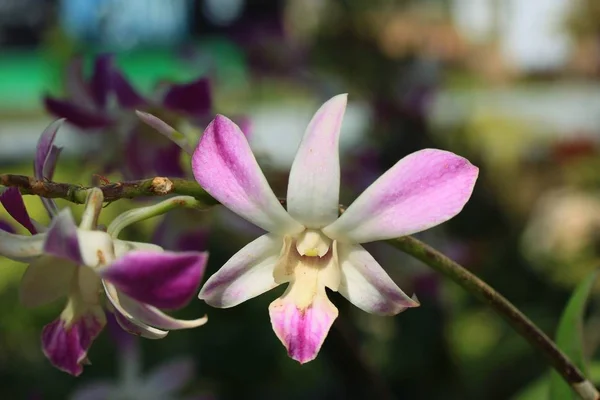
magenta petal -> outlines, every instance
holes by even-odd
[[[212,196],[232,211],[258,226],[272,233],[291,234],[300,232],[305,228],[293,219],[284,209],[271,189],[254,156],[246,138],[237,125],[225,116],[217,115],[205,130],[195,151],[192,158],[192,168],[194,176],[200,185]]]
[[[83,365],[87,360],[87,353],[93,341],[103,329],[104,321],[97,314],[88,314],[81,317],[68,326],[65,321],[59,318],[44,327],[41,335],[43,352],[53,365],[59,369],[77,377],[83,370]]]
[[[63,209],[53,220],[49,228],[44,246],[44,251],[49,254],[57,257],[69,260],[81,265],[85,264],[80,249],[76,226],[72,215],[70,209]]]
[[[84,107],[93,107],[93,102],[90,95],[89,88],[84,77],[83,58],[80,56],[75,56],[68,64],[65,73],[65,83],[67,95],[68,98],[77,104]]]
[[[111,282],[121,291],[136,300],[161,308],[173,309],[182,307],[188,303],[196,293],[203,275],[207,259],[207,253],[195,252],[176,253],[166,252],[133,251],[126,254],[99,272],[101,276]]]
[[[32,222],[26,209],[21,193],[17,187],[8,187],[0,196],[0,202],[11,216],[20,224],[24,227],[32,234],[36,234],[37,231]]]
[[[305,309],[299,309],[292,300],[284,296],[271,303],[269,310],[273,329],[280,340],[286,348],[290,357],[302,364],[315,359],[334,321],[338,315],[338,309],[323,295],[317,295],[312,303]]]
[[[44,103],[48,112],[58,117],[66,118],[68,122],[82,129],[87,129],[104,128],[109,126],[114,123],[111,118],[99,112],[88,110],[77,104],[67,101],[48,97],[44,97]]]
[[[36,153],[34,161],[34,175],[38,180],[51,179],[60,153],[61,149],[53,145],[58,130],[62,125],[65,119],[59,119],[50,124],[42,133],[38,141],[36,148]],[[58,213],[58,209],[53,199],[41,198],[41,199],[51,218]]]
[[[63,125],[64,119],[58,119],[50,124],[41,134],[36,147],[36,152],[34,162],[34,172],[36,179],[40,180],[46,178],[44,175],[44,167],[52,150],[54,141],[59,128]]]
[[[91,94],[95,103],[98,108],[103,109],[106,107],[107,100],[109,91],[111,90],[111,73],[113,66],[113,57],[108,54],[104,54],[97,57],[94,62],[94,67],[90,83]]]
[[[43,175],[47,180],[52,180],[58,159],[63,148],[59,147],[53,145],[50,150],[43,167]]]
[[[140,95],[137,92],[133,86],[129,82],[121,72],[115,68],[112,71],[112,84],[117,100],[122,107],[129,109],[137,108],[147,104],[146,100]]]
[[[450,152],[434,149],[426,149],[411,154],[400,160],[362,193],[335,222],[322,230],[328,237],[347,243],[363,243],[408,235],[428,229],[450,219],[460,212],[471,196],[478,174],[478,168],[474,166],[466,159]]]
[[[163,99],[163,106],[172,110],[187,114],[193,117],[203,116],[209,113],[212,108],[212,101],[210,89],[210,81],[206,78],[201,78],[193,82],[185,84],[173,85],[167,90]]]

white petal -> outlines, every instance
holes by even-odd
[[[39,234],[31,236],[20,235],[12,234],[0,229],[0,255],[13,260],[25,262],[43,254],[43,247],[46,236],[45,234]]]
[[[157,245],[151,243],[128,241],[118,239],[114,239],[113,243],[114,247],[115,257],[118,258],[131,251],[139,250],[143,250],[159,252],[163,252],[164,250],[163,248]]]
[[[338,252],[342,275],[339,293],[341,294],[356,306],[367,312],[382,315],[394,315],[410,307],[416,307],[420,304],[408,296],[399,288],[369,252],[359,245],[338,243]]]
[[[433,149],[425,149],[406,156],[380,177],[360,195],[336,221],[322,229],[324,233],[332,239],[349,243],[363,243],[408,235],[428,229],[450,219],[460,212],[471,196],[479,170],[467,160],[450,152]]]
[[[270,187],[255,158],[245,136],[236,124],[224,116],[217,115],[205,130],[195,151],[192,158],[192,168],[194,176],[203,189],[225,206],[237,214],[267,231],[281,234],[302,232],[303,227],[288,214],[280,203]]]
[[[19,290],[20,301],[26,307],[35,307],[47,304],[55,300],[68,294],[76,274],[77,267],[74,263],[52,256],[42,256],[33,261],[27,268],[22,278]]]
[[[130,323],[139,328],[139,332],[132,332],[149,339],[160,339],[166,337],[169,331],[167,331],[155,328],[144,323],[138,320],[126,310],[122,306],[119,298],[119,294],[115,287],[104,279],[102,282],[104,286],[107,297],[114,308]],[[125,330],[129,331],[128,327],[121,325]],[[121,324],[118,317],[117,321]]]
[[[222,267],[215,274],[211,276],[200,291],[199,298],[204,300],[213,307],[228,308],[234,306],[259,295],[277,286],[272,275],[283,245],[283,238],[273,234],[266,234],[248,244],[237,253]]]
[[[334,97],[321,106],[312,119],[309,124],[300,145],[291,168],[287,196],[287,209],[292,217],[309,228],[321,228],[335,221],[338,217],[340,176],[339,151],[339,137],[343,118],[347,102],[347,95],[343,94]]]

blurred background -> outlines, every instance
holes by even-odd
[[[473,198],[457,218],[418,236],[492,284],[552,337],[562,310],[574,286],[599,264],[600,243],[600,2],[593,0],[203,0],[0,0],[0,171],[30,175],[36,141],[47,124],[61,114],[49,99],[77,100],[73,81],[90,79],[97,55],[112,53],[114,65],[146,101],[146,110],[169,119],[193,145],[216,112],[233,117],[244,129],[277,195],[284,196],[289,168],[304,128],[320,104],[335,94],[349,92],[349,105],[342,130],[342,203],[347,204],[396,161],[414,151],[431,146],[456,152],[481,168]],[[317,360],[301,366],[289,358],[270,328],[267,306],[283,291],[282,287],[229,310],[212,309],[196,299],[178,315],[191,318],[208,313],[210,323],[196,330],[173,332],[161,341],[141,341],[137,360],[147,372],[173,357],[184,357],[195,365],[195,373],[181,392],[181,398],[247,399],[335,399],[358,398],[436,399],[546,399],[548,365],[523,340],[485,306],[425,266],[382,244],[369,249],[406,293],[416,293],[422,305],[390,319],[366,314],[333,292],[329,294],[341,313]],[[0,397],[7,399],[70,399],[82,388],[100,380],[122,380],[123,358],[110,335],[103,333],[88,354],[92,363],[78,379],[52,368],[40,350],[40,329],[58,315],[64,303],[29,311],[18,303],[18,283],[25,265],[1,259],[0,268]],[[143,141],[133,146],[131,132],[139,132],[132,109],[113,101],[100,110],[110,123],[87,124],[74,118],[60,130],[57,141],[64,149],[54,177],[57,181],[89,185],[98,174],[111,181],[155,176],[162,152],[144,169],[120,169],[161,135],[144,131]],[[138,224],[124,234],[131,239],[157,241],[167,248],[210,250],[209,275],[260,232],[222,209],[203,212],[173,212],[166,217]],[[183,107],[165,107],[165,87],[202,79],[210,84],[205,100],[185,99]],[[591,314],[585,337],[589,357],[600,342],[600,315]],[[118,213],[144,202],[118,201],[105,209],[101,222],[107,223]],[[43,223],[48,222],[38,198],[25,198],[30,214]],[[176,154],[177,175],[190,176],[187,156]],[[195,101],[203,101],[201,116],[173,112],[194,108]],[[2,209],[0,220],[23,232]],[[591,370],[600,383],[600,364]]]

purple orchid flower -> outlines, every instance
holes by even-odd
[[[53,201],[43,202],[52,218],[48,229],[29,217],[20,193],[16,188],[9,188],[0,195],[0,201],[15,220],[30,231],[31,236],[19,235],[0,230],[0,255],[16,260],[30,263],[23,276],[20,288],[21,303],[29,307],[40,306],[61,298],[67,298],[67,304],[59,318],[44,327],[42,334],[43,352],[56,367],[73,375],[80,375],[87,360],[87,353],[93,341],[105,326],[106,322],[100,294],[104,292],[122,327],[129,332],[149,338],[161,338],[167,336],[169,330],[191,328],[203,325],[207,321],[206,317],[188,321],[173,318],[163,313],[159,308],[177,309],[186,305],[197,292],[205,269],[207,254],[199,252],[168,252],[153,244],[124,241],[98,229],[98,218],[104,201],[101,189],[93,188],[88,196],[80,225],[76,225],[69,209],[58,211]],[[58,153],[53,144],[60,121],[50,125],[43,133],[38,143],[34,165],[36,177],[46,175],[51,177]]]
[[[84,132],[93,133],[102,133],[103,148],[118,149],[109,154],[110,158],[103,161],[105,168],[110,171],[123,160],[122,171],[127,179],[140,178],[153,175],[168,176],[183,176],[185,172],[180,163],[181,147],[167,138],[161,136],[147,129],[146,125],[140,123],[134,114],[135,109],[157,112],[173,126],[183,119],[194,125],[202,126],[207,122],[212,109],[212,100],[209,79],[201,78],[185,84],[162,84],[156,94],[148,98],[141,96],[116,67],[111,55],[101,55],[95,59],[93,71],[90,78],[86,80],[83,73],[83,63],[81,58],[75,58],[67,70],[67,100],[48,97],[44,99],[46,109],[53,115],[64,118]]]
[[[325,103],[317,112],[309,124],[301,143],[291,169],[287,194],[287,212],[281,205],[260,169],[245,137],[238,127],[226,117],[218,115],[206,129],[192,158],[192,168],[196,179],[203,188],[226,207],[268,232],[244,247],[204,284],[199,296],[210,305],[223,308],[232,307],[284,283],[289,284],[283,296],[270,304],[269,311],[273,329],[293,359],[305,363],[315,358],[338,312],[326,295],[326,287],[341,294],[356,306],[367,312],[382,315],[393,315],[420,304],[404,293],[377,262],[360,244],[403,236],[425,230],[448,220],[460,212],[470,197],[479,171],[467,160],[447,151],[427,149],[416,152],[399,161],[368,188],[339,216],[340,171],[338,141],[347,99],[347,95],[338,95]]]

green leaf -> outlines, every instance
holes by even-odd
[[[599,271],[595,271],[577,286],[570,299],[561,317],[556,336],[556,344],[586,376],[589,376],[583,348],[583,321],[588,298],[591,292],[597,277]],[[550,379],[550,400],[559,400],[578,399],[570,387],[558,373],[552,371]]]

